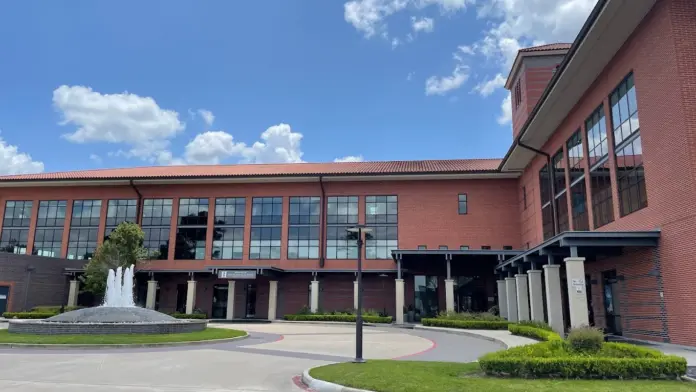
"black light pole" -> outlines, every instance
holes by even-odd
[[[363,357],[363,328],[362,309],[363,305],[362,274],[362,247],[363,243],[362,236],[363,232],[367,233],[371,231],[371,229],[367,228],[363,225],[357,225],[346,230],[349,232],[358,234],[357,243],[357,248],[358,252],[357,261],[357,285],[358,293],[356,315],[356,351],[354,363],[364,363],[365,361]]]

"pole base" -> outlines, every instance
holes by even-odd
[[[367,361],[363,358],[356,358],[352,360],[352,363],[364,363]]]

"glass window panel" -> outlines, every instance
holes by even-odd
[[[136,222],[136,215],[137,199],[124,199],[122,200],[108,200],[107,211],[106,226],[116,226],[123,222]]]
[[[588,142],[589,157],[590,161],[589,164],[592,166],[603,157],[608,154],[606,135],[606,127],[604,115],[604,108],[601,104],[590,117],[586,121],[586,131]]]
[[[175,248],[175,259],[188,260],[199,260],[205,258],[205,245],[207,232],[207,228],[195,228],[179,227],[177,230]]]
[[[609,165],[606,161],[605,163],[591,170],[590,173],[591,193],[594,223],[594,227],[598,228],[607,224],[614,220],[612,190],[612,185],[610,175]]]
[[[618,188],[620,203],[621,217],[646,207],[648,202],[645,190],[645,179],[642,156],[641,136],[637,138],[616,152],[616,157]]]
[[[8,227],[2,228],[2,233],[0,236],[0,251],[2,252],[18,254],[26,254],[26,250],[27,246],[29,229],[17,229]]]
[[[179,214],[178,218],[180,226],[207,226],[209,204],[209,200],[206,198],[199,198],[195,199],[189,198],[179,199]]]
[[[97,246],[97,228],[71,228],[69,234],[69,241],[67,253],[67,258],[70,259],[86,260],[91,259]]]
[[[5,208],[2,227],[29,227],[30,223],[33,204],[33,201],[6,201]]]

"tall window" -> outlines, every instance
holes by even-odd
[[[40,201],[33,249],[32,254],[47,257],[61,257],[61,249],[65,220],[67,201]]]
[[[207,233],[207,224],[209,208],[209,200],[206,198],[188,198],[179,200],[179,208],[178,223],[175,247],[175,259],[190,260],[200,260],[205,259],[205,245]]]
[[[542,206],[542,219],[543,239],[551,238],[554,234],[554,230],[553,211],[551,203],[551,188],[549,184],[550,173],[548,164],[545,164],[539,173],[539,180],[540,198]]]
[[[521,103],[522,99],[521,80],[518,80],[514,88],[514,105],[515,109],[517,109]]]
[[[613,209],[612,186],[610,175],[610,169],[608,163],[608,151],[606,129],[604,111],[603,105],[600,105],[590,117],[586,121],[586,128],[588,144],[590,171],[591,194],[594,223],[594,227],[596,228],[606,225],[614,220]]]
[[[108,238],[112,231],[121,223],[126,222],[135,223],[137,220],[137,199],[124,199],[120,200],[109,200],[108,202],[106,223],[105,238]]]
[[[358,254],[357,249],[357,234],[348,232],[347,229],[358,223],[358,196],[333,196],[327,198],[327,211],[326,216],[327,222],[326,257],[329,259],[356,259]]]
[[[610,95],[610,100],[612,107],[612,122],[616,155],[617,176],[621,215],[624,216],[647,206],[647,197],[642,156],[642,148],[636,95],[633,74],[629,74]]]
[[[567,140],[566,145],[568,153],[568,160],[569,174],[571,183],[570,190],[571,211],[573,218],[573,230],[584,231],[589,230],[589,223],[587,209],[585,175],[583,163],[584,159],[584,152],[580,130],[578,130]]]
[[[398,248],[398,200],[397,196],[366,196],[366,225],[370,226],[374,231],[366,234],[366,259],[386,259],[391,257],[391,251]]]
[[[528,206],[527,201],[527,197],[526,186],[522,186],[522,198],[523,206],[524,210],[526,210]]]
[[[458,212],[460,215],[469,213],[468,212],[467,198],[467,194],[459,194],[458,197]]]
[[[5,205],[5,210],[2,225],[2,233],[0,236],[0,251],[9,253],[22,254],[26,254],[26,250],[28,241],[28,235],[31,218],[33,203],[32,201],[7,201]]]
[[[142,221],[141,223],[145,236],[143,247],[147,249],[149,259],[155,259],[164,260],[168,258],[171,222],[172,214],[172,199],[144,199],[143,204]]]
[[[99,227],[102,200],[74,200],[72,213],[67,256],[68,259],[82,259],[86,260],[91,258],[97,246],[97,235]]]
[[[246,199],[243,197],[235,198],[220,198],[216,199],[215,212],[215,225],[213,237],[213,246],[212,259],[243,259],[243,249],[244,229],[246,210]]]
[[[280,259],[281,251],[282,199],[282,197],[253,197],[252,202],[251,233],[250,254],[250,259]]]
[[[561,149],[552,157],[552,162],[554,173],[554,183],[555,199],[557,208],[558,224],[559,233],[561,233],[569,230],[569,213],[567,203],[567,194],[565,176],[565,166],[563,149]]]
[[[320,197],[291,197],[290,200],[288,252],[288,259],[313,259],[318,258],[319,248],[319,225],[321,205],[320,202]]]

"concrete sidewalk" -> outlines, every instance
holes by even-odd
[[[509,348],[538,343],[538,341],[524,337],[512,335],[508,330],[480,330],[462,329],[438,327],[432,327],[417,325],[413,329],[420,330],[424,330],[437,331],[445,333],[455,334],[479,338],[500,343]]]

